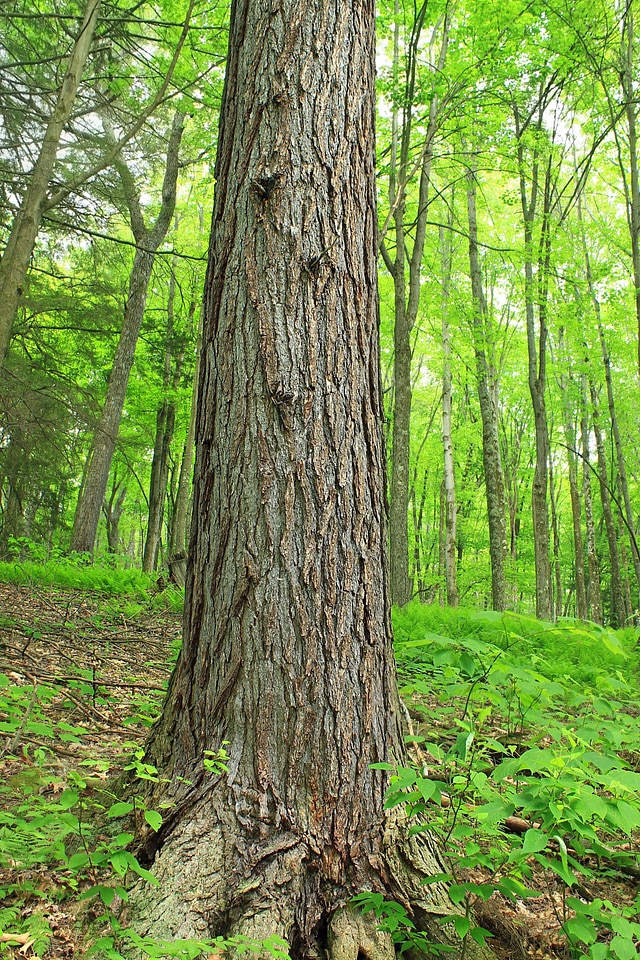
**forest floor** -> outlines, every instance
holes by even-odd
[[[143,744],[148,727],[157,712],[181,631],[181,614],[145,608],[81,592],[0,584],[0,671],[10,682],[0,689],[0,721],[11,720],[10,689],[21,690],[28,709],[19,722],[0,724],[4,742],[0,744],[0,900],[4,895],[5,923],[0,905],[0,955],[24,960],[86,956],[88,925],[97,916],[78,895],[92,884],[91,878],[72,883],[63,863],[53,869],[46,856],[26,858],[7,856],[3,840],[8,830],[1,814],[37,797],[44,804],[58,800],[80,782],[106,784],[121,767],[133,743]],[[560,890],[549,882],[548,874],[532,860],[528,886],[537,895],[510,901],[496,894],[480,906],[479,922],[493,934],[491,946],[502,960],[569,957],[559,921],[563,908]],[[613,873],[589,885],[588,896],[630,905],[637,894],[637,880]],[[34,917],[43,918],[50,931],[39,939]],[[482,884],[487,878],[487,872],[477,867],[471,878]],[[23,933],[11,933],[11,922]]]

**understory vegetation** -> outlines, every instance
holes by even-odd
[[[451,955],[464,957],[468,940],[488,941],[500,957],[633,958],[640,942],[637,840],[640,833],[640,736],[637,719],[637,655],[635,630],[614,631],[574,620],[546,623],[522,616],[410,604],[394,615],[401,694],[405,705],[409,764],[395,771],[387,806],[405,808],[411,832],[432,831],[447,856],[441,879],[450,882],[451,915],[441,920],[457,932],[460,943]],[[162,590],[142,573],[78,566],[61,560],[45,565],[5,564],[0,571],[2,599],[0,689],[2,747],[0,833],[0,956],[129,958],[135,949],[149,957],[195,957],[216,955],[230,945],[241,952],[256,947],[252,942],[162,942],[139,937],[126,923],[127,892],[134,881],[152,885],[154,880],[129,849],[143,831],[158,830],[166,811],[146,809],[143,782],[158,775],[145,761],[142,743],[158,709],[180,638],[179,590]],[[423,943],[404,907],[365,892],[357,899],[362,910],[374,912],[402,951],[417,946],[433,957],[446,948]],[[125,769],[141,787],[122,794],[114,785]],[[224,773],[224,743],[206,761],[213,773]],[[260,946],[276,957],[286,957],[286,945],[274,940]]]

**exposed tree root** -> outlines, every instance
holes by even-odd
[[[360,957],[364,960],[390,960],[396,955],[390,934],[378,930],[370,915],[364,916],[348,905],[336,910],[331,919],[328,930],[328,952],[329,960],[356,960]]]
[[[350,902],[354,894],[371,889],[403,904],[417,927],[432,943],[457,943],[438,919],[455,911],[442,883],[424,885],[420,881],[444,869],[433,843],[424,834],[407,839],[397,819],[390,817],[379,854],[346,864],[339,862],[331,851],[315,853],[303,839],[281,831],[268,838],[247,838],[240,829],[232,811],[219,812],[208,801],[178,823],[157,854],[152,869],[159,882],[159,888],[137,887],[128,909],[129,919],[140,934],[165,939],[202,939],[218,936],[240,936],[261,942],[275,935],[288,943],[292,960],[390,960],[396,954],[390,935],[379,930],[373,914],[362,915]],[[492,955],[473,943],[466,946],[465,960],[481,960]]]

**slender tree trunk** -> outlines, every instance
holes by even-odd
[[[497,413],[491,381],[491,373],[487,350],[487,336],[488,310],[483,288],[477,241],[476,184],[475,172],[471,168],[467,174],[467,207],[469,231],[469,259],[473,306],[472,330],[476,365],[476,379],[482,422],[482,436],[483,462],[488,519],[492,588],[492,608],[501,612],[506,606],[505,576],[506,526],[506,514],[503,470],[500,450]]]
[[[154,572],[157,567],[169,478],[169,462],[175,427],[176,410],[175,393],[179,384],[184,356],[184,349],[177,358],[172,378],[171,370],[174,323],[175,272],[172,271],[169,287],[167,311],[168,316],[167,337],[165,352],[164,391],[165,395],[158,410],[156,420],[156,430],[149,491],[149,514],[143,559],[143,572]]]
[[[583,374],[582,385],[581,449],[583,470],[582,475],[582,497],[584,505],[589,579],[587,596],[588,596],[589,618],[600,625],[603,621],[600,565],[597,552],[591,480],[591,474],[589,440],[589,426],[587,396],[586,376]]]
[[[119,524],[124,508],[124,502],[126,497],[127,491],[126,487],[114,479],[111,494],[108,500],[105,500],[103,507],[106,523],[107,541],[109,553],[116,554],[120,552],[121,543],[119,529]]]
[[[129,376],[133,365],[136,347],[144,314],[148,289],[157,249],[166,235],[175,207],[177,179],[179,168],[179,150],[184,124],[184,115],[176,111],[169,141],[163,185],[161,209],[152,228],[146,228],[131,174],[122,161],[118,166],[131,214],[132,228],[137,244],[131,274],[122,330],[114,358],[102,414],[95,431],[84,474],[74,518],[70,549],[82,553],[92,553],[124,405]]]
[[[350,906],[350,898],[361,889],[430,900],[416,917],[446,909],[442,888],[416,886],[421,840],[399,858],[396,827],[383,806],[390,773],[377,767],[402,756],[390,616],[382,411],[379,376],[374,125],[375,10],[372,0],[284,0],[277,11],[265,0],[236,0],[233,6],[217,163],[198,411],[192,546],[186,595],[184,644],[148,753],[161,771],[152,804],[170,795],[163,829],[145,841],[159,885],[145,901],[143,929],[173,937],[206,934],[284,937],[297,957],[395,959],[393,943]],[[206,753],[226,744],[227,770],[207,770]],[[441,868],[431,853],[431,869]]]
[[[549,459],[549,487],[551,514],[551,521],[553,540],[553,579],[555,596],[553,601],[554,619],[563,616],[563,603],[564,595],[562,583],[562,576],[560,554],[560,535],[557,505],[557,493],[555,487],[555,479],[552,460]]]
[[[627,214],[631,245],[633,277],[634,281],[634,298],[638,335],[638,371],[640,375],[640,175],[637,132],[637,114],[638,106],[636,84],[634,77],[634,52],[635,42],[634,19],[634,3],[627,0],[621,22],[622,28],[619,75],[621,84],[627,123],[628,167],[621,163],[621,170],[624,180],[627,203]]]
[[[68,63],[56,105],[47,125],[40,152],[30,176],[29,184],[14,221],[10,235],[0,263],[0,366],[4,362],[14,322],[24,291],[25,281],[38,232],[63,130],[71,114],[84,68],[91,46],[100,7],[100,0],[87,0],[83,20]]]
[[[456,570],[457,548],[457,511],[452,433],[452,391],[450,330],[448,315],[452,261],[452,251],[450,239],[445,236],[444,228],[440,228],[440,239],[442,258],[442,336],[443,356],[442,431],[444,462],[444,561],[447,604],[453,607],[458,606],[459,599]]]
[[[618,532],[614,521],[608,484],[608,476],[605,446],[600,423],[599,401],[596,387],[594,383],[590,381],[590,391],[592,406],[593,430],[596,442],[600,494],[610,559],[610,592],[611,596],[610,623],[615,628],[625,626],[626,610],[624,599],[622,575],[618,547]]]
[[[528,380],[534,416],[536,456],[532,489],[532,508],[536,585],[536,616],[549,621],[553,616],[548,504],[548,467],[550,452],[545,398],[546,384],[546,356],[548,332],[546,319],[550,248],[551,157],[546,167],[537,275],[534,275],[534,246],[533,227],[537,211],[539,187],[539,160],[535,153],[530,175],[526,170],[524,148],[520,134],[521,126],[516,111],[516,129],[518,137],[518,157],[521,199],[524,227],[524,240],[525,304],[528,354]],[[536,335],[536,301],[538,306],[537,331]],[[537,128],[542,129],[542,120],[540,116]]]
[[[502,446],[504,453],[503,467],[505,496],[507,506],[509,535],[508,554],[512,561],[516,562],[518,555],[518,538],[520,530],[520,485],[521,481],[520,468],[522,445],[522,437],[525,431],[523,424],[517,417],[517,411],[513,410],[508,412],[502,422],[502,431],[503,435]],[[514,603],[517,598],[517,591],[514,595]]]
[[[568,371],[568,375],[563,371],[556,376],[561,399],[563,428],[568,471],[567,469],[571,506],[573,542],[574,548],[576,609],[577,619],[587,620],[588,614],[587,595],[585,577],[585,564],[584,543],[582,529],[582,511],[580,494],[578,484],[578,471],[577,464],[578,456],[575,417],[575,406],[572,409],[570,388],[574,383],[569,356],[566,345],[564,328],[560,328],[559,340],[561,363],[564,369]]]
[[[609,416],[615,446],[619,485],[623,501],[626,526],[628,532],[636,584],[636,605],[636,609],[640,604],[640,556],[635,537],[635,522],[627,475],[626,463],[618,424],[611,371],[611,364],[601,316],[600,304],[593,280],[590,259],[584,235],[583,241],[586,275],[597,327],[605,378]]]
[[[0,546],[6,551],[10,538],[18,539],[26,534],[25,514],[26,498],[24,469],[27,456],[25,433],[16,421],[12,426],[12,437],[4,453],[4,476],[2,486],[2,512],[0,532]]]
[[[196,365],[188,430],[182,455],[174,510],[171,527],[169,551],[170,556],[180,555],[184,554],[187,548],[187,537],[189,506],[192,482],[197,405],[199,359],[198,355]]]
[[[575,567],[576,601],[576,614],[579,619],[586,620],[589,615],[587,603],[587,596],[585,580],[585,569],[584,546],[582,531],[582,519],[581,500],[578,485],[578,473],[576,459],[576,434],[567,405],[565,404],[565,416],[564,433],[566,438],[568,469],[568,476],[571,504]],[[561,389],[564,397],[564,388]]]
[[[175,425],[175,406],[165,399],[158,410],[156,418],[156,430],[150,482],[149,501],[149,511],[142,567],[143,571],[150,573],[156,570],[161,539],[168,480],[170,447]]]
[[[408,233],[406,218],[406,192],[410,174],[410,151],[413,116],[413,94],[415,90],[417,61],[427,4],[423,3],[416,15],[410,40],[407,70],[407,96],[402,128],[398,130],[397,115],[394,119],[392,169],[390,180],[390,204],[395,236],[395,260],[391,260],[383,241],[381,251],[394,283],[394,390],[390,498],[390,559],[392,601],[401,606],[411,599],[413,587],[409,573],[409,477],[412,391],[411,384],[411,335],[417,318],[420,300],[422,260],[425,242],[433,152],[432,145],[438,123],[439,99],[435,92],[431,98],[428,123],[421,157],[418,193],[418,211],[415,223],[414,243],[409,257],[406,252]],[[440,74],[446,61],[450,22],[450,11],[448,5],[442,23],[442,38],[436,69]],[[398,55],[398,35],[396,31],[394,44],[396,63]]]
[[[203,314],[201,309],[198,324],[195,368],[194,372],[189,423],[181,460],[176,496],[169,537],[169,559],[182,560],[188,548],[188,522],[191,499],[193,465],[195,448],[195,430],[197,410],[201,349],[202,351],[202,326]],[[196,310],[196,300],[194,296],[190,306],[190,315],[193,320]]]

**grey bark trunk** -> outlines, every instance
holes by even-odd
[[[631,244],[633,277],[634,281],[634,300],[638,333],[638,371],[640,375],[640,175],[637,134],[637,96],[634,77],[634,49],[635,43],[634,20],[634,6],[632,2],[627,2],[622,19],[621,56],[621,67],[619,74],[623,95],[628,132],[629,165],[621,163],[621,172],[624,180],[627,203],[628,222]]]
[[[156,433],[150,483],[149,500],[149,513],[143,558],[143,572],[150,572],[156,571],[161,541],[169,472],[169,454],[175,426],[175,404],[165,399],[158,410],[156,418]]]
[[[281,935],[296,955],[393,960],[393,945],[344,904],[361,889],[398,891],[419,877],[415,845],[404,866],[390,844],[394,830],[383,807],[389,773],[370,766],[402,755],[390,620],[382,410],[379,378],[374,131],[375,10],[372,0],[283,0],[278,9],[258,0],[236,0],[232,10],[227,76],[223,98],[200,376],[192,538],[186,598],[184,645],[149,752],[161,770],[158,791],[174,799],[162,830],[147,847],[159,884],[145,904],[146,929],[174,937],[206,934]],[[220,775],[205,768],[205,750],[216,751],[226,743],[228,771]],[[417,895],[425,910],[443,910],[442,888],[425,904],[423,887]]]
[[[119,530],[119,526],[124,508],[124,502],[126,498],[127,490],[120,482],[114,480],[110,497],[103,504],[103,509],[105,516],[108,549],[109,553],[116,554],[120,553],[121,541]]]
[[[87,0],[83,20],[68,63],[56,105],[47,125],[40,152],[33,169],[26,192],[14,221],[10,235],[0,263],[0,366],[4,362],[17,312],[24,292],[25,281],[38,232],[63,130],[71,114],[84,68],[91,47],[101,0]]]
[[[413,102],[420,37],[427,7],[425,3],[418,12],[413,26],[407,66],[407,102],[401,130],[397,170],[393,162],[390,183],[390,203],[395,235],[395,260],[392,261],[383,244],[381,249],[394,283],[394,384],[390,500],[390,556],[392,602],[402,606],[412,598],[413,584],[409,574],[409,478],[412,388],[411,383],[411,334],[417,318],[420,300],[422,260],[425,242],[433,152],[432,145],[438,122],[439,99],[435,92],[431,98],[428,123],[419,166],[418,211],[416,216],[414,241],[410,256],[406,254],[408,228],[405,222],[407,186],[412,174],[410,170],[410,154]],[[442,25],[442,35],[436,70],[440,75],[446,60],[451,12],[447,9]],[[397,118],[394,118],[394,130],[397,134]]]
[[[585,576],[585,564],[584,543],[582,531],[582,511],[580,494],[578,486],[578,479],[576,437],[576,430],[568,398],[568,383],[566,377],[562,376],[559,379],[560,392],[562,400],[565,439],[568,470],[568,477],[571,506],[575,570],[576,617],[585,620],[589,617]]]
[[[500,449],[497,411],[494,399],[496,393],[492,388],[487,339],[488,311],[482,281],[477,242],[476,183],[475,173],[471,168],[467,175],[467,208],[469,232],[469,263],[473,305],[472,332],[476,366],[476,380],[482,423],[482,440],[483,462],[489,533],[492,591],[492,608],[499,611],[505,610],[506,600],[505,571],[506,533],[506,511],[503,473]]]
[[[553,616],[548,500],[548,466],[550,451],[545,397],[546,385],[546,356],[548,332],[546,316],[547,306],[547,289],[550,253],[550,219],[551,159],[547,164],[544,182],[544,198],[542,214],[537,274],[534,274],[534,244],[533,229],[537,211],[539,187],[539,160],[535,153],[531,171],[527,173],[522,142],[519,135],[520,125],[516,115],[521,202],[524,226],[525,303],[528,357],[528,380],[534,417],[536,455],[532,491],[532,504],[536,589],[536,617],[549,621]],[[538,313],[536,334],[536,302]]]
[[[552,459],[549,459],[549,487],[551,514],[551,522],[553,541],[553,576],[554,592],[553,601],[554,619],[563,616],[564,596],[560,555],[560,531],[557,504],[558,492],[555,487],[555,478]]]
[[[581,456],[583,468],[582,473],[582,498],[584,503],[588,569],[589,574],[587,596],[590,619],[599,624],[603,623],[600,565],[597,550],[595,524],[594,519],[590,461],[588,409],[586,375],[582,376]]]
[[[156,570],[162,537],[162,530],[168,489],[170,453],[174,435],[176,415],[175,393],[179,384],[184,356],[183,348],[176,359],[174,370],[172,376],[172,344],[174,327],[175,273],[172,269],[169,287],[167,307],[167,338],[165,350],[164,391],[165,395],[158,409],[156,419],[156,431],[149,489],[149,513],[143,560],[143,572],[152,572]]]
[[[617,417],[611,369],[611,364],[601,316],[600,304],[593,281],[590,259],[585,241],[584,248],[586,275],[594,311],[598,333],[605,378],[609,416],[615,449],[619,485],[623,500],[626,526],[628,532],[635,579],[636,610],[640,603],[640,556],[635,537],[635,522],[627,475],[626,462]]]
[[[600,495],[609,553],[610,567],[610,592],[611,600],[609,622],[615,628],[624,627],[627,614],[624,597],[622,576],[618,546],[618,532],[614,521],[608,482],[607,461],[604,440],[600,423],[599,401],[596,386],[591,380],[589,385],[592,405],[592,412],[593,430],[596,442]]]
[[[95,431],[85,470],[74,518],[70,549],[82,553],[92,553],[124,405],[129,376],[133,365],[136,347],[144,314],[149,284],[155,258],[155,253],[166,234],[174,212],[179,164],[179,149],[184,126],[184,114],[175,113],[168,146],[160,212],[153,226],[146,228],[132,176],[122,161],[118,165],[131,215],[131,225],[137,245],[132,268],[122,330],[114,358],[102,414]]]
[[[169,559],[186,557],[188,546],[188,523],[191,499],[193,466],[195,449],[195,431],[197,410],[200,361],[202,349],[202,332],[203,310],[199,315],[195,366],[188,428],[182,455],[175,501],[175,505],[171,523],[169,546]],[[194,295],[190,307],[190,316],[194,318],[196,311],[196,300]]]
[[[174,512],[172,519],[169,552],[170,556],[184,553],[188,548],[187,538],[189,507],[192,484],[192,478],[195,444],[195,428],[197,408],[197,398],[199,363],[199,352],[195,370],[189,424],[181,460]]]
[[[458,606],[459,598],[456,570],[457,548],[457,511],[452,432],[452,390],[450,329],[448,316],[452,255],[451,243],[441,227],[440,238],[442,257],[442,344],[443,350],[442,401],[442,430],[444,474],[444,558],[446,593],[447,604],[454,607]]]

